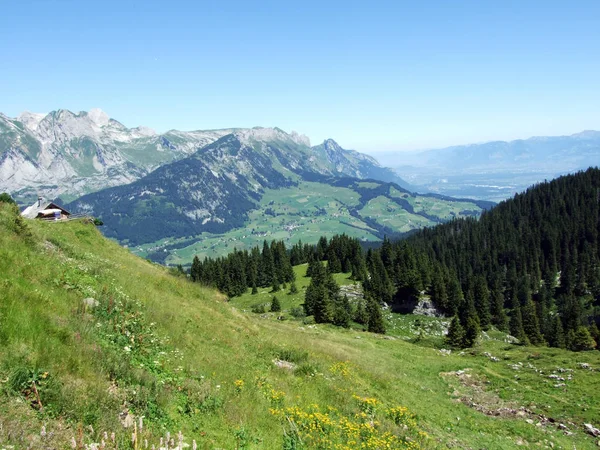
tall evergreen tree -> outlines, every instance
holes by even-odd
[[[565,337],[561,319],[557,313],[551,320],[551,325],[552,323],[550,334],[548,338],[549,344],[550,346],[558,348],[565,348],[566,346]]]
[[[371,296],[366,296],[366,311],[368,319],[367,324],[367,330],[374,333],[385,334],[386,331],[380,304]]]
[[[454,348],[464,348],[465,331],[462,325],[461,325],[459,317],[455,315],[452,320],[449,327],[447,337],[446,335],[445,341],[448,345]]]
[[[524,331],[520,305],[516,301],[511,312],[510,323],[510,332],[512,336],[518,339],[519,343],[523,345],[529,345],[529,340],[527,336]]]

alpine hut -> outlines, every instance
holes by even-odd
[[[38,200],[32,205],[26,208],[21,214],[23,217],[33,219],[58,220],[63,220],[68,219],[71,213],[55,203],[46,201],[41,197],[38,197]]]

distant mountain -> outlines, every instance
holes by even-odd
[[[40,195],[49,198],[60,198],[64,200],[73,200],[79,196],[106,188],[131,183],[165,164],[182,159],[228,134],[238,131],[241,137],[261,135],[263,140],[272,139],[277,140],[274,129],[231,129],[196,131],[189,132],[173,130],[160,134],[146,127],[128,128],[99,109],[94,109],[87,112],[74,113],[67,110],[59,110],[44,114],[26,112],[14,119],[0,113],[0,192],[7,191],[23,203]],[[327,173],[337,173],[362,178],[371,178],[396,182],[404,186],[409,187],[393,170],[382,167],[371,157],[354,151],[344,150],[334,141],[330,139],[313,148],[310,156],[322,162],[327,159]],[[293,133],[288,136],[296,141],[294,145],[310,146],[309,138]],[[312,162],[302,161],[310,167]]]
[[[22,200],[39,195],[49,198],[59,197],[73,199],[83,194],[107,187],[129,183],[145,175],[161,165],[184,157],[227,134],[233,130],[217,130],[184,132],[173,130],[160,135],[145,127],[128,128],[98,109],[87,112],[74,113],[67,110],[58,110],[47,114],[23,113],[17,118],[10,118],[0,113],[0,191],[7,191]]]
[[[376,176],[393,181],[397,200],[388,199],[353,215],[362,217],[356,227],[366,230],[366,239],[375,240],[382,237],[384,230],[389,234],[407,231],[451,218],[447,211],[425,217],[388,226],[380,217],[379,226],[376,218],[390,206],[386,202],[393,202],[397,213],[406,213],[408,202],[401,197],[411,195],[399,185],[402,181],[391,170],[380,167],[374,159],[353,151],[345,150],[332,140],[310,148],[307,138],[294,133],[290,134],[276,128],[256,128],[235,131],[202,148],[189,157],[163,166],[131,184],[107,189],[81,197],[66,207],[75,211],[86,212],[102,218],[106,235],[133,246],[159,242],[165,239],[185,241],[179,247],[197,242],[202,234],[221,234],[241,229],[249,230],[245,235],[255,234],[259,238],[278,229],[299,227],[299,223],[325,215],[346,217],[350,223],[356,220],[350,213],[366,206],[367,201],[382,195],[389,195],[390,189],[375,181],[359,183],[358,187],[374,194],[366,197],[355,189],[346,189],[350,184]],[[261,228],[259,218],[250,219],[250,212],[263,210],[261,217],[274,217],[277,223],[269,223],[270,228]],[[457,207],[456,215],[465,209],[478,216],[482,208],[471,202]],[[349,179],[346,186],[339,185],[340,176]],[[339,232],[339,226],[334,224],[331,232]],[[263,205],[263,197],[272,199]],[[318,205],[310,199],[319,199]],[[316,238],[326,233],[322,230]]]
[[[538,137],[507,142],[500,141],[451,147],[420,152],[400,153],[383,155],[383,160],[416,187],[419,192],[436,192],[454,196],[490,199],[496,201],[509,197],[535,183],[600,164],[600,131],[585,131],[570,136]]]

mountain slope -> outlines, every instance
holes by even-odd
[[[418,186],[416,190],[442,193],[448,195],[487,199],[497,201],[507,198],[535,183],[596,165],[600,162],[600,131],[585,131],[569,136],[535,137],[507,142],[503,141],[457,146],[427,151],[381,155],[381,161],[394,168],[410,182]]]
[[[73,199],[80,195],[107,187],[129,183],[148,173],[164,163],[179,159],[216,140],[232,130],[223,130],[183,132],[173,130],[161,135],[148,128],[140,127],[129,129],[100,110],[96,109],[88,112],[73,113],[66,110],[60,110],[45,114],[24,113],[14,120],[0,113],[0,191],[7,191],[24,200],[39,194],[49,198],[61,197]]]
[[[261,203],[266,193],[276,191],[274,201],[285,203],[288,195],[302,194],[303,182],[320,183],[335,186],[340,176],[363,177],[375,175],[401,182],[389,169],[382,168],[372,159],[353,151],[344,150],[331,139],[319,146],[310,147],[306,138],[293,134],[288,134],[278,129],[256,128],[251,130],[238,130],[199,150],[188,158],[163,166],[132,184],[113,188],[84,196],[67,206],[75,211],[86,212],[102,218],[105,224],[103,230],[107,236],[115,238],[129,245],[152,244],[163,239],[193,240],[198,241],[203,233],[221,234],[236,230],[257,228],[250,219],[251,211],[264,209],[268,216],[278,215]],[[356,200],[364,196],[355,189],[371,193],[381,192],[385,199],[378,209],[394,202],[399,213],[406,208],[407,202],[392,198],[390,189],[397,193],[397,197],[411,194],[397,185],[388,185],[375,190],[382,182],[373,181],[372,186],[356,184],[354,178],[345,184],[354,186]],[[418,227],[435,223],[442,216],[434,214],[419,218],[419,223],[406,229],[401,226],[389,226],[387,234],[405,232]],[[363,215],[361,228],[375,228],[368,240],[379,239],[387,227],[373,218],[371,225],[365,225],[367,213]],[[350,200],[341,202],[350,215],[361,216],[355,209],[366,206]],[[464,210],[478,215],[483,205],[461,205],[456,210],[457,214]],[[314,214],[327,215],[327,210],[308,211],[304,208],[295,215],[306,218]],[[336,199],[323,196],[324,206]],[[319,191],[310,193],[319,197]]]
[[[291,434],[290,421],[297,425],[306,448],[333,448],[334,444],[356,446],[343,440],[357,427],[363,431],[355,439],[374,439],[365,448],[382,448],[378,439],[386,431],[413,441],[396,443],[389,448],[440,448],[448,445],[466,448],[516,448],[521,445],[549,442],[556,448],[589,448],[594,441],[584,433],[583,423],[597,419],[596,371],[580,368],[576,362],[600,366],[597,354],[573,355],[559,350],[538,349],[533,360],[531,352],[492,338],[471,353],[443,355],[424,337],[425,347],[411,344],[393,333],[386,339],[367,333],[304,325],[300,320],[280,321],[273,315],[260,316],[239,312],[212,290],[201,287],[138,258],[103,237],[90,224],[26,222],[18,219],[17,211],[0,203],[0,378],[0,442],[8,448],[70,448],[72,437],[80,445],[100,442],[107,431],[106,448],[132,449],[132,424],[144,415],[143,430],[137,429],[138,449],[146,438],[156,448],[169,430],[176,442],[181,429],[185,445],[196,439],[199,448],[281,449]],[[550,374],[558,365],[573,375],[568,390],[555,390],[531,365]],[[572,434],[567,436],[548,419],[565,424]],[[503,356],[503,362],[493,362],[485,352]],[[521,367],[517,384],[511,366]],[[373,418],[381,425],[373,428],[368,425]],[[316,424],[317,432],[311,435],[310,423]],[[458,400],[471,398],[475,406]],[[541,421],[538,427],[525,421]],[[308,413],[318,422],[308,422]]]

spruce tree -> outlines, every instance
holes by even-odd
[[[505,312],[504,307],[504,295],[498,288],[492,292],[491,298],[491,302],[492,324],[496,326],[499,330],[504,331],[508,331],[508,318]]]
[[[378,302],[371,296],[367,296],[366,301],[366,311],[368,319],[367,322],[367,330],[374,333],[385,334],[385,327],[382,314],[381,308]]]
[[[529,341],[527,336],[523,328],[521,310],[517,301],[515,304],[511,313],[510,322],[510,332],[512,336],[518,339],[519,343],[523,345],[529,345]]]
[[[275,278],[272,285],[272,289],[271,292],[276,292],[280,291],[280,286],[276,279]]]
[[[483,330],[487,330],[491,323],[490,305],[489,298],[490,296],[486,280],[483,276],[476,277],[473,289],[475,306],[480,322],[481,327]]]
[[[289,295],[292,295],[297,293],[298,291],[295,281],[292,281],[290,287]]]
[[[452,320],[449,327],[447,337],[446,335],[445,341],[450,347],[457,348],[463,348],[464,345],[465,331],[460,322],[460,320],[456,314]]]
[[[595,321],[590,325],[589,330],[590,334],[595,341],[598,347],[599,344],[600,346],[600,331],[597,326],[596,322]]]
[[[481,331],[478,318],[476,314],[471,313],[467,316],[464,328],[465,332],[463,341],[465,347],[472,347],[476,343],[478,338]]]
[[[544,340],[541,334],[538,320],[535,308],[533,302],[530,298],[521,309],[522,321],[523,329],[529,340],[532,345],[544,345]]]
[[[333,306],[329,298],[328,293],[326,287],[322,284],[320,284],[315,287],[315,297],[313,309],[313,315],[316,323],[328,323],[332,322],[333,316]]]
[[[596,347],[596,343],[592,337],[588,329],[583,326],[579,326],[575,332],[570,345],[570,349],[574,351],[585,351],[594,350]]]
[[[273,296],[271,303],[270,310],[272,312],[277,312],[281,311],[281,305],[279,299],[278,300],[277,296]]]
[[[349,302],[347,296],[339,298],[339,300],[335,302],[333,316],[333,325],[340,326],[346,328],[350,327],[351,315],[351,307]]]
[[[553,318],[551,322],[551,326],[549,339],[549,345],[553,347],[560,348],[566,348],[565,336],[560,316],[557,313]]]
[[[256,283],[253,283],[251,293],[251,295],[255,295],[259,293],[258,292],[257,288]]]
[[[365,303],[364,299],[360,299],[357,304],[356,309],[354,316],[354,321],[362,325],[366,325],[368,322],[368,316],[364,303]]]

